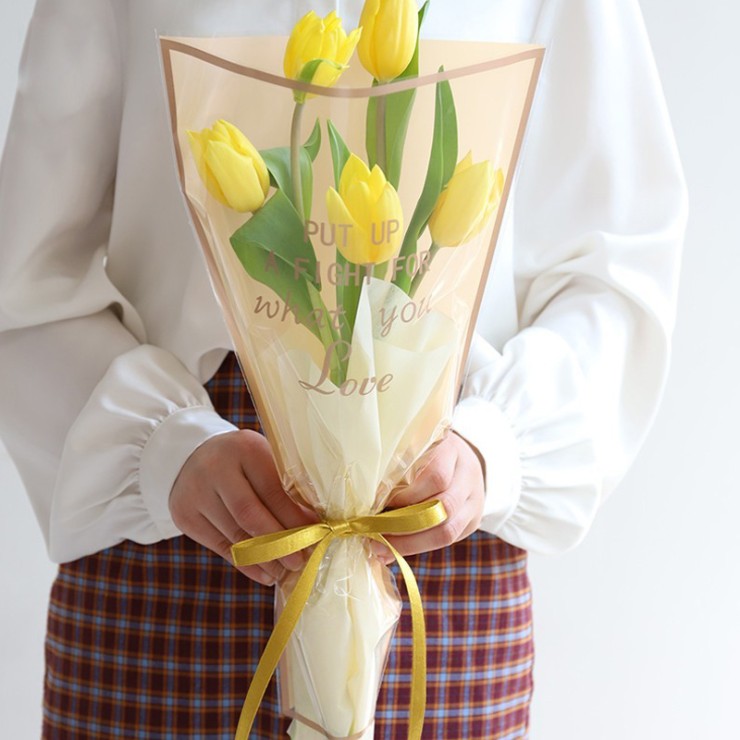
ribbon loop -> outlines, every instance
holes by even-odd
[[[282,558],[318,543],[331,533],[330,527],[324,523],[320,523],[255,537],[235,544],[231,548],[232,558],[235,565],[239,567],[254,565]]]
[[[409,730],[409,740],[421,740],[425,707],[426,683],[426,642],[423,609],[417,583],[412,570],[404,558],[385,538],[384,534],[409,534],[427,530],[443,522],[447,517],[443,504],[438,499],[388,511],[375,515],[309,525],[253,538],[234,544],[231,549],[235,566],[247,566],[278,559],[312,546],[316,546],[284,607],[269,639],[249,687],[239,720],[235,740],[247,740],[266,688],[297,624],[317,579],[321,563],[332,541],[338,537],[353,535],[366,536],[387,546],[398,563],[407,588],[412,616],[412,673]]]

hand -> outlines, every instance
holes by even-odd
[[[291,528],[318,521],[314,513],[294,502],[283,490],[269,443],[262,434],[248,430],[219,434],[198,447],[185,462],[171,490],[169,504],[174,523],[185,534],[224,558],[233,565],[230,550],[231,545],[246,538]],[[238,569],[245,575],[263,585],[272,585],[285,574],[285,569],[298,570],[303,566],[303,556],[294,554],[281,560]]]
[[[445,522],[431,529],[415,534],[387,537],[388,541],[404,556],[446,547],[467,537],[479,527],[484,506],[485,488],[482,462],[474,448],[455,432],[449,434],[430,451],[428,460],[409,486],[401,489],[390,499],[388,508],[398,508],[434,499],[442,501],[448,516]],[[390,552],[382,543],[373,543],[373,551],[387,564],[394,560]]]

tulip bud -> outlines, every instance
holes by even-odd
[[[333,187],[327,191],[327,203],[328,217],[333,229],[335,244],[343,256],[350,262],[357,264],[377,264],[387,261],[398,249],[402,241],[403,223],[403,214],[398,194],[377,165],[370,171],[365,162],[352,154],[344,166],[339,183],[339,193]]]
[[[284,74],[289,79],[299,80],[304,67],[309,63],[319,59],[324,60],[317,68],[311,80],[304,80],[316,85],[330,87],[335,84],[345,69],[358,43],[361,32],[359,28],[352,31],[348,36],[342,27],[342,22],[334,10],[322,19],[313,11],[309,11],[295,26],[288,41],[284,57]]]
[[[492,214],[499,206],[504,186],[504,175],[501,169],[494,169],[491,163],[487,161],[473,164],[470,151],[464,159],[459,162],[447,186],[440,195],[429,221],[430,232],[433,240],[438,246],[453,247],[466,243],[483,230]]]
[[[378,82],[387,82],[396,78],[406,69],[412,58],[416,47],[418,32],[418,10],[415,0],[366,0],[360,19],[362,34],[358,48],[358,55],[363,66]]]
[[[223,204],[241,213],[257,211],[263,205],[270,187],[269,174],[265,163],[257,150],[238,128],[224,120],[218,120],[212,128],[199,131],[187,131],[189,141],[199,173],[211,195]]]

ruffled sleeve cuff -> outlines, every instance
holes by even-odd
[[[65,562],[115,545],[126,539],[148,544],[179,535],[169,511],[169,494],[183,464],[196,448],[215,435],[235,430],[235,426],[216,414],[204,388],[172,354],[153,346],[142,345],[115,359],[71,428],[64,447],[52,505],[49,544],[51,558],[57,562]]]
[[[561,337],[546,329],[531,326],[509,341],[501,354],[479,336],[474,337],[466,381],[451,427],[477,449],[485,463],[486,500],[481,528],[524,550],[542,553],[561,552],[573,547],[584,537],[594,518],[601,496],[601,489],[587,405],[582,388],[583,376],[571,350]]]
[[[151,520],[163,539],[181,534],[172,521],[168,504],[169,494],[182,467],[188,458],[199,446],[212,437],[222,433],[233,431],[237,428],[217,414],[210,405],[193,405],[173,411],[159,422],[147,439],[141,453],[139,464],[139,485],[142,498]]]

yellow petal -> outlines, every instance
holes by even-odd
[[[380,197],[373,207],[372,211],[373,215],[370,233],[371,237],[371,258],[367,260],[375,264],[385,262],[393,256],[400,246],[403,234],[403,216],[399,196],[390,183],[386,183]],[[375,241],[381,241],[377,245]]]
[[[373,77],[377,79],[377,66],[375,56],[375,27],[376,19],[380,6],[380,0],[367,0],[363,8],[360,19],[359,25],[363,30],[358,46],[358,55],[363,66]]]
[[[338,52],[337,61],[342,64],[347,65],[355,50],[362,35],[362,28],[356,28],[347,36]]]
[[[297,36],[301,36],[320,26],[320,19],[316,12],[312,10],[310,10],[298,21],[294,28],[293,34]]]
[[[429,224],[432,237],[440,246],[458,246],[468,241],[483,229],[491,212],[489,207],[491,191],[495,185],[495,175],[491,163],[486,161],[463,168],[452,177],[447,187],[438,200]]]
[[[370,177],[370,171],[365,162],[354,154],[351,154],[344,166],[340,177],[339,192],[344,198],[350,185],[356,181],[368,181]]]
[[[248,212],[258,210],[264,203],[265,195],[252,160],[248,157],[240,154],[221,142],[211,141],[206,149],[205,157],[207,165],[221,189],[229,206],[239,212]]]
[[[492,180],[492,169],[490,163],[484,162],[472,166],[459,175],[450,190],[448,204],[450,211],[458,214],[459,226],[462,232],[459,238],[460,243],[467,241],[480,231],[484,225]]]
[[[327,191],[327,210],[329,222],[335,226],[335,243],[340,252],[348,261],[358,264],[366,264],[369,253],[367,240],[363,232],[350,213],[341,197],[333,187]]]
[[[374,56],[378,80],[389,81],[399,76],[409,64],[414,53],[418,32],[418,12],[415,0],[382,0],[376,20],[374,39],[376,47]]]
[[[433,241],[442,246],[451,246],[443,236],[443,232],[441,220],[447,212],[446,204],[447,196],[447,188],[439,196],[429,220],[429,228]]]
[[[304,65],[316,59],[322,58],[322,52],[323,40],[320,30],[310,35],[306,36],[300,58],[301,64],[299,71],[302,70]]]
[[[319,65],[319,66],[314,75],[312,82],[313,84],[325,87],[330,87],[334,85],[342,74],[343,69],[337,69],[334,65],[324,62]]]
[[[372,215],[371,211],[374,200],[371,194],[367,182],[359,180],[355,180],[348,187],[342,197],[348,209],[357,223],[365,230],[368,230]]]
[[[322,42],[322,50],[321,57],[335,61],[337,58],[338,51],[346,38],[346,35],[341,25],[341,20],[335,16],[331,23],[325,23],[325,27]]]
[[[238,152],[244,154],[248,153],[251,146],[247,138],[236,126],[225,120],[221,119],[216,124],[226,133],[228,143]]]
[[[495,173],[495,191],[500,199],[503,194],[505,183],[505,177],[502,169],[498,168]]]
[[[206,130],[208,134],[208,138],[213,141],[220,141],[227,144],[231,144],[231,138],[228,127],[227,122],[221,119],[216,122],[210,130]]]
[[[452,177],[456,176],[473,165],[472,157],[472,152],[468,151],[464,158],[459,161],[456,166]]]
[[[370,173],[368,180],[369,188],[373,199],[376,200],[381,197],[387,182],[385,175],[379,166],[375,165]]]
[[[314,13],[309,13],[296,25],[287,45],[284,60],[284,71],[287,78],[298,79],[306,65],[317,60],[323,59],[337,64],[324,63],[319,65],[313,75],[311,83],[327,87],[335,85],[342,73],[343,69],[350,58],[360,34],[354,34],[351,44],[335,11],[331,11],[323,20]]]
[[[499,207],[503,191],[504,179],[502,170],[498,169],[492,175],[488,200],[485,211],[481,216],[479,220],[471,229],[467,235],[466,241],[472,238],[482,231],[488,223],[491,217]]]
[[[188,136],[191,148],[193,152],[197,170],[208,191],[213,197],[224,205],[228,205],[225,195],[210,170],[206,162],[205,154],[210,138],[210,130],[206,129],[200,132],[187,131]]]
[[[295,26],[287,43],[284,59],[284,72],[286,77],[290,79],[296,79],[305,63],[306,49],[310,41],[315,38],[321,26],[321,20],[313,10],[303,16]]]
[[[337,29],[327,30],[322,34],[321,41],[321,47],[317,57],[335,62],[340,41]]]
[[[354,220],[352,216],[338,192],[331,186],[327,192],[327,212],[329,223],[340,225],[345,224],[353,224]]]
[[[364,30],[358,46],[358,54],[363,65],[375,78],[382,82],[387,82],[399,76],[407,67],[415,50],[418,33],[418,12],[415,0],[367,0],[360,18],[360,25]]]
[[[341,28],[341,18],[338,17],[336,10],[331,10],[324,19],[324,27],[328,30],[332,30],[336,28]]]
[[[214,128],[218,127],[220,133],[219,140],[223,140],[226,136],[226,141],[237,153],[248,156],[252,160],[264,194],[266,195],[269,190],[269,172],[259,152],[238,127],[225,120],[221,119],[217,123]]]
[[[493,175],[493,181],[489,196],[488,207],[489,213],[494,211],[499,206],[504,187],[504,178],[502,169],[497,169]]]
[[[245,144],[245,153],[251,160],[253,164],[261,186],[264,195],[267,195],[270,187],[270,180],[268,168],[259,152],[245,136],[244,140]]]

